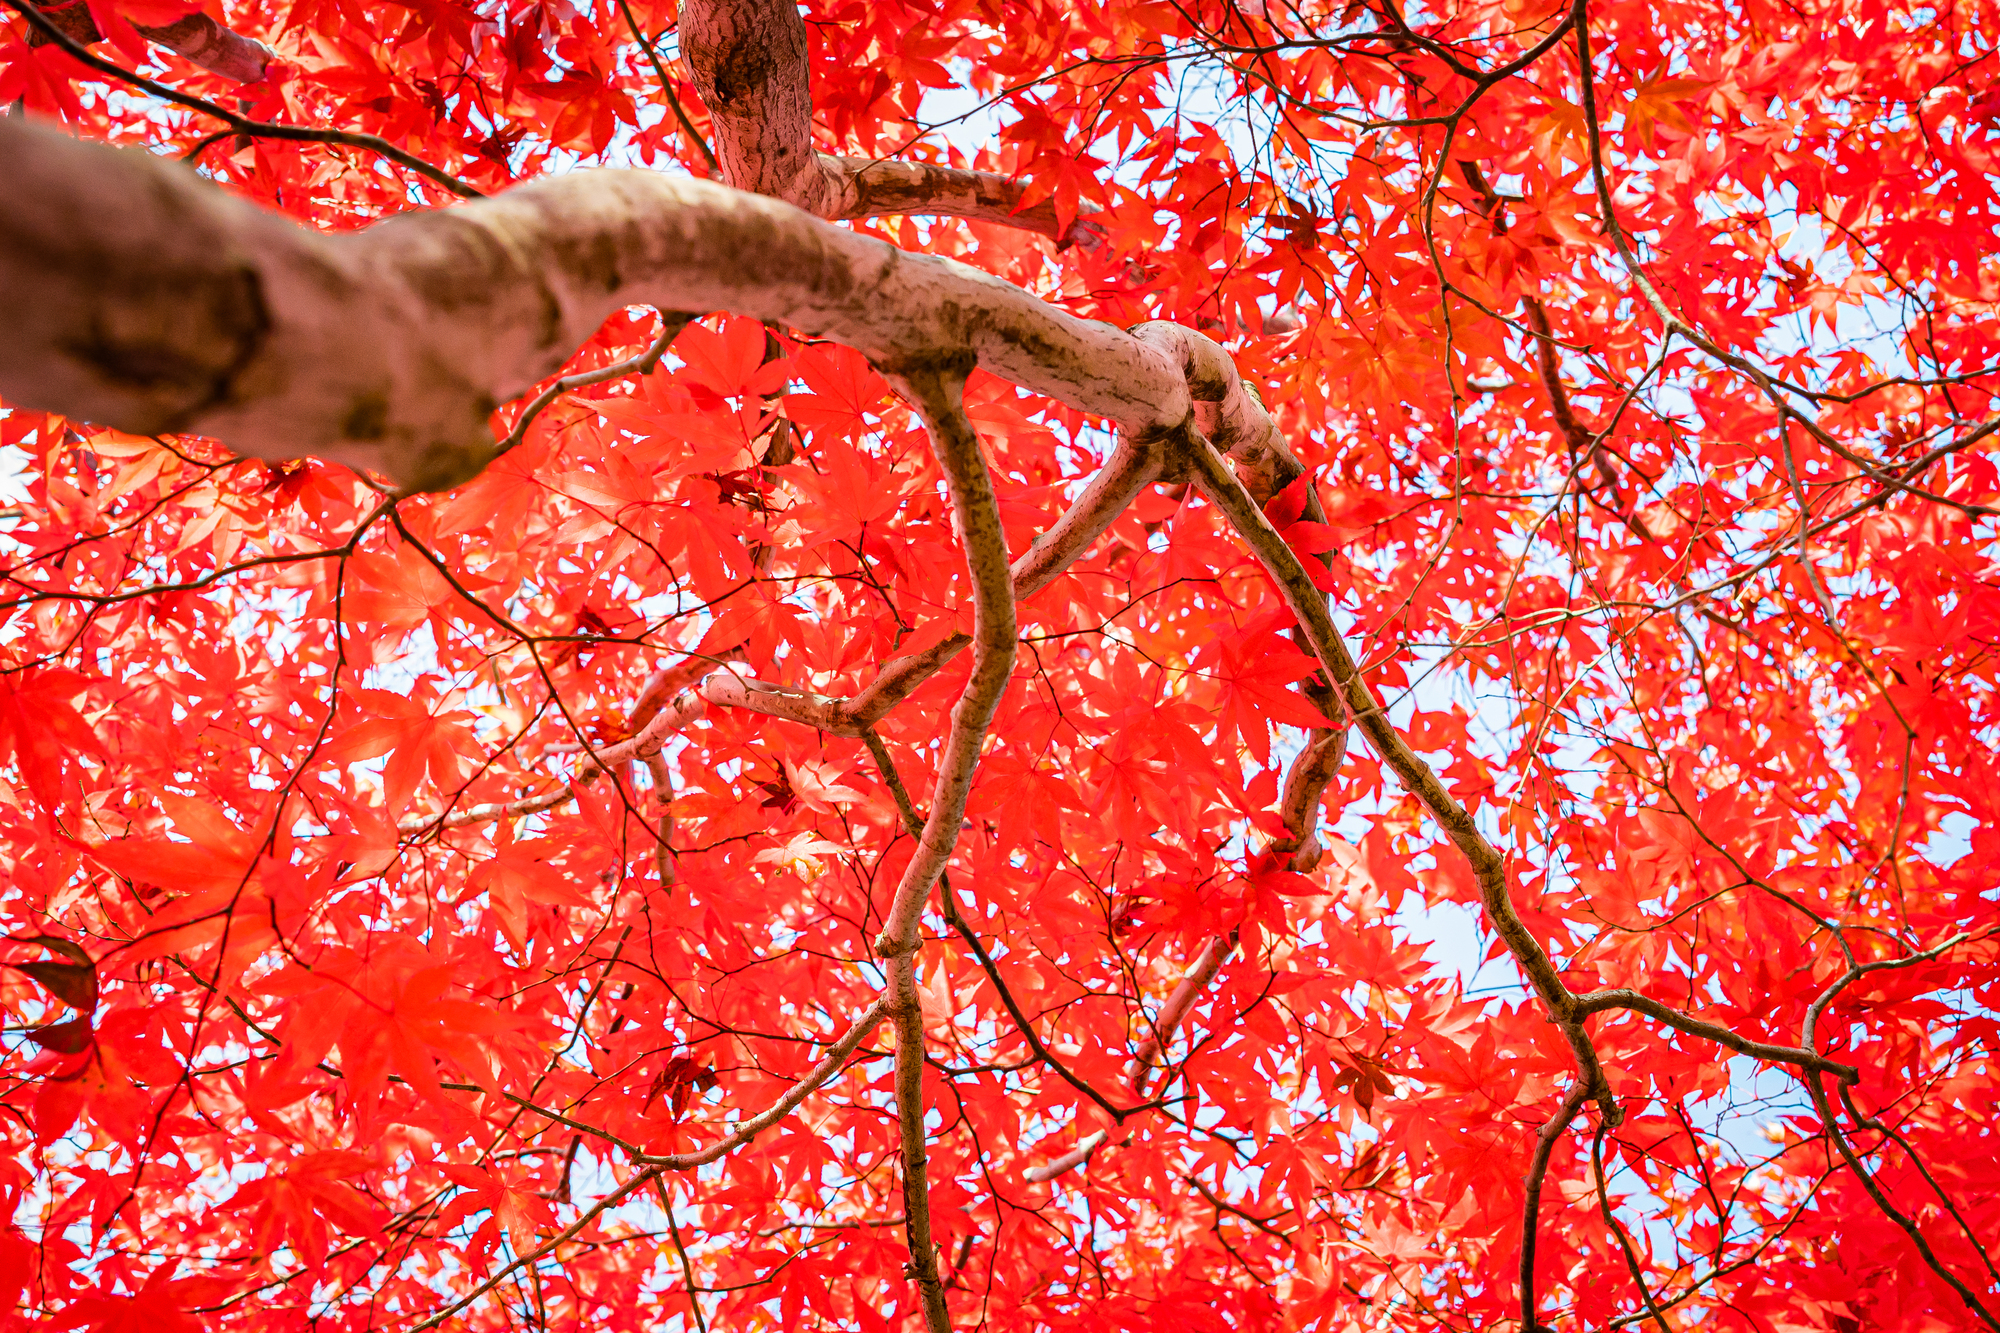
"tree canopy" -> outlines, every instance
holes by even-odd
[[[13,493],[0,524],[1,1293],[6,1327],[170,1330],[709,1329],[2000,1330],[2000,909],[1995,442],[2000,439],[2000,16],[1989,3],[1438,0],[295,0],[7,0],[0,76],[0,436]]]

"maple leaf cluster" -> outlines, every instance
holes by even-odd
[[[1335,692],[1287,597],[1219,504],[1181,478],[1147,486],[1060,577],[1017,605],[1018,648],[920,937],[922,1151],[937,1298],[962,1327],[1887,1329],[2000,1328],[2000,942],[1995,430],[2000,352],[1994,5],[1295,4],[828,3],[807,6],[818,146],[1004,174],[1088,244],[981,220],[873,218],[851,224],[907,249],[961,260],[1092,320],[1173,320],[1222,341],[1305,467],[1260,512],[1334,611],[1386,724],[1465,816],[1454,830]],[[494,417],[506,449],[474,481],[428,496],[319,460],[262,465],[194,435],[135,436],[23,407],[0,418],[16,498],[0,520],[1,1135],[0,1328],[920,1328],[896,1068],[912,1028],[874,1023],[891,961],[879,947],[970,676],[975,577],[926,422],[860,352],[725,312],[686,324],[637,308],[611,319],[564,369],[643,365]],[[148,99],[14,13],[0,38],[0,98],[93,137],[191,157],[219,186],[330,231],[585,163],[707,174],[709,127],[668,3],[555,0],[88,0],[100,54],[238,115]],[[1116,448],[1107,423],[975,371],[965,389],[1011,558],[1028,556]],[[767,681],[818,708],[927,653],[945,662],[868,726],[815,726],[716,701]],[[234,84],[143,36],[199,13],[270,47],[270,73]],[[1339,766],[1298,827],[1285,820],[1287,774],[1311,751]],[[1448,922],[1475,923],[1458,960],[1430,944]],[[970,97],[995,133],[946,132]],[[1482,839],[1504,858],[1496,881],[1462,850]]]

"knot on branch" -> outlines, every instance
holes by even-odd
[[[877,937],[873,947],[877,956],[886,960],[914,954],[920,945],[916,939],[900,940],[893,938],[885,931]]]
[[[937,404],[946,399],[955,405],[965,382],[978,364],[978,355],[968,346],[950,346],[901,356],[871,358],[871,364],[920,411],[926,410],[926,404]]]

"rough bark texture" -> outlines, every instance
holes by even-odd
[[[715,153],[724,183],[781,199],[823,218],[840,217],[847,197],[842,174],[833,159],[825,159],[813,149],[806,25],[795,5],[757,0],[718,0],[684,6],[681,16],[681,47],[698,92],[712,116]]]

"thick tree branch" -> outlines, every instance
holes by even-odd
[[[1109,326],[1069,316],[992,276],[949,260],[917,256],[820,221],[786,205],[705,182],[631,170],[583,171],[541,181],[457,209],[408,215],[344,236],[319,236],[215,189],[185,169],[147,154],[89,145],[9,117],[0,122],[0,290],[20,316],[0,327],[0,393],[12,401],[144,433],[205,432],[252,456],[282,460],[312,453],[380,470],[413,487],[443,487],[474,474],[494,452],[488,418],[494,406],[551,373],[614,311],[634,303],[669,310],[730,310],[848,343],[886,366],[960,351],[998,376],[1144,433],[1177,427],[1189,411],[1183,378],[1159,351]]]
[[[1241,377],[1227,351],[1207,336],[1172,322],[1141,323],[1132,329],[1133,336],[1166,354],[1182,374],[1194,411],[1194,425],[1214,447],[1235,460],[1243,485],[1260,504],[1300,478],[1304,467],[1289,449],[1278,426],[1251,387]],[[1317,496],[1311,494],[1307,517],[1320,516]]]
[[[841,216],[842,186],[839,170],[814,150],[807,29],[796,5],[784,0],[691,0],[679,9],[679,46],[697,91],[710,114],[720,178],[733,187],[781,199],[824,219]]]

